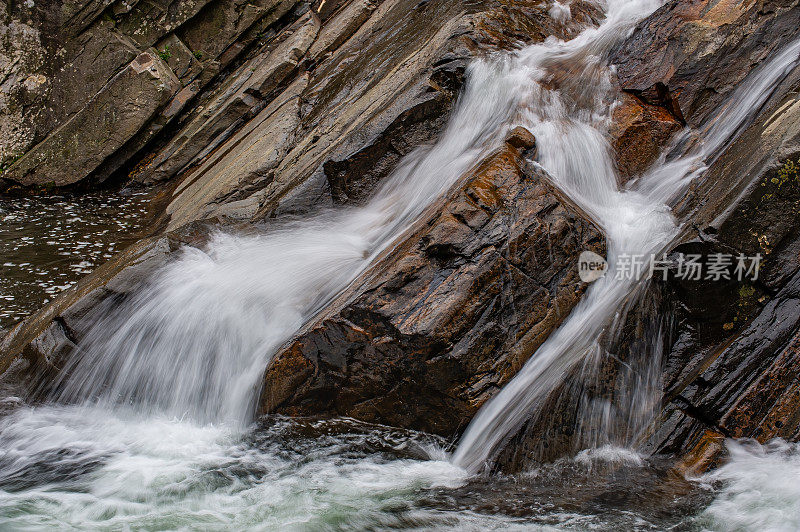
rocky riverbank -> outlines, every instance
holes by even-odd
[[[133,245],[11,330],[0,343],[0,372],[40,394],[81,342],[85,313],[101,304],[112,311],[182,246],[203,247],[212,226],[243,232],[261,230],[278,217],[301,217],[324,208],[363,205],[408,154],[439,139],[461,94],[470,61],[548,38],[568,39],[601,20],[599,7],[584,1],[549,7],[537,2],[419,0],[237,1],[232,0],[64,2],[49,0],[31,7],[3,5],[0,17],[4,40],[0,157],[2,189],[24,194],[63,189],[76,192],[116,184],[160,188],[167,199],[150,237]],[[797,51],[792,47],[800,35],[800,9],[796,2],[737,3],[671,0],[643,21],[610,53],[617,98],[606,127],[622,186],[635,191],[640,177],[653,164],[690,150],[708,139],[759,66],[789,50],[785,69],[747,119],[704,159],[708,167],[671,206],[682,232],[663,252],[764,256],[758,280],[719,282],[654,281],[623,310],[622,325],[589,383],[577,369],[554,394],[578,390],[570,400],[549,400],[548,417],[526,426],[500,454],[500,467],[514,471],[535,460],[552,460],[581,449],[577,415],[584,397],[614,399],[630,381],[619,377],[635,344],[658,342],[659,392],[655,423],[632,443],[645,452],[675,456],[685,470],[697,471],[718,462],[725,437],[800,439],[798,364],[800,236],[800,146]],[[280,350],[266,370],[260,411],[293,415],[336,415],[456,437],[488,399],[507,383],[578,304],[588,285],[578,280],[577,259],[583,250],[604,253],[605,239],[597,224],[559,190],[536,160],[535,138],[519,129],[503,145],[470,170],[396,242]],[[557,84],[572,75],[567,67],[548,83]],[[665,334],[650,337],[656,317]]]

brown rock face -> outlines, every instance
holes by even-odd
[[[681,122],[660,106],[648,105],[632,95],[623,95],[621,103],[613,110],[612,125],[609,132],[612,139],[612,145],[616,152],[619,175],[623,184],[647,170],[658,157],[661,151],[673,134],[682,128]]]
[[[701,125],[725,100],[755,65],[800,34],[800,11],[795,3],[772,0],[756,3],[744,3],[728,0],[717,2],[706,0],[672,0],[640,24],[632,36],[612,53],[610,61],[618,66],[617,72],[622,88],[638,96],[645,102],[664,107],[675,117],[693,126]]]
[[[516,148],[509,145],[482,162],[439,206],[417,224],[405,240],[274,358],[265,376],[262,411],[292,414],[334,414],[453,436],[494,392],[508,381],[579,300],[586,286],[578,280],[577,257],[585,249],[603,253],[603,236],[573,207],[562,200],[541,174],[527,167]]]
[[[533,150],[536,146],[536,138],[528,129],[521,127],[515,127],[509,134],[507,140],[508,144],[519,150]]]

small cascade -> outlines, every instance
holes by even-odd
[[[251,424],[264,370],[277,348],[357,277],[417,219],[421,212],[486,155],[500,146],[508,128],[520,119],[518,108],[530,76],[509,60],[475,62],[468,71],[468,85],[439,141],[433,146],[420,148],[407,156],[366,206],[325,211],[304,220],[285,222],[262,234],[245,236],[217,233],[205,249],[183,248],[180,257],[158,271],[124,303],[111,309],[100,306],[83,318],[83,340],[62,373],[54,400],[75,403],[90,399],[111,408],[119,404],[135,404],[140,411],[242,427]]]
[[[785,76],[800,63],[800,41],[795,41],[752,73],[706,126],[699,133],[699,141],[691,142],[689,130],[677,136],[668,154],[674,154],[671,159],[664,158],[628,189],[618,190],[616,175],[603,134],[608,123],[611,95],[606,91],[593,92],[593,99],[584,94],[586,87],[603,87],[605,69],[601,55],[593,55],[582,48],[565,50],[562,59],[578,77],[555,90],[538,86],[533,89],[538,105],[527,105],[528,124],[539,140],[540,162],[570,198],[591,214],[607,234],[609,271],[614,273],[617,260],[622,255],[646,257],[659,253],[680,230],[668,206],[724,149],[736,133],[749,124]],[[640,278],[609,274],[595,283],[561,328],[546,341],[505,388],[486,403],[465,432],[453,457],[454,463],[475,472],[489,466],[502,444],[536,413],[540,405],[578,363],[587,363],[591,374],[605,347],[600,341],[623,303],[640,285]],[[600,408],[585,408],[583,426],[608,427],[607,412]],[[535,46],[521,52],[515,59],[523,64],[540,63],[543,52]],[[624,426],[616,429],[618,433],[630,434],[632,426],[643,422],[635,416]],[[652,402],[652,398],[636,397],[636,401]],[[689,144],[690,148],[681,154],[679,147]],[[603,49],[588,47],[597,53]],[[640,368],[646,375],[652,371]]]
[[[674,499],[669,522],[654,520],[651,529],[682,528],[700,501],[681,502],[663,489],[665,478],[693,500],[685,481],[656,468],[629,447],[649,428],[660,405],[662,350],[671,326],[641,278],[609,274],[593,283],[581,301],[510,382],[480,409],[451,456],[444,438],[347,419],[255,418],[264,372],[275,352],[395,245],[428,208],[501,143],[511,128],[523,125],[537,137],[538,164],[562,192],[600,227],[607,237],[609,273],[626,254],[646,257],[664,251],[682,228],[670,208],[761,109],[787,74],[800,64],[800,39],[754,70],[704,128],[680,133],[659,161],[641,177],[621,188],[607,134],[617,96],[607,55],[663,0],[602,0],[606,19],[568,42],[552,38],[510,53],[477,61],[468,68],[466,87],[437,143],[406,155],[365,206],[323,210],[303,219],[274,221],[266,232],[254,234],[215,233],[203,249],[186,247],[123,300],[109,301],[87,312],[78,325],[80,342],[52,388],[51,403],[27,405],[14,396],[13,410],[0,421],[0,528],[161,529],[485,529],[545,527],[630,529],[649,525],[615,496],[621,487],[634,505],[646,502],[641,493],[648,485],[654,515],[662,512],[662,499]],[[574,439],[581,451],[520,475],[482,477],[525,426],[536,428],[557,390],[577,411]],[[774,480],[795,488],[800,452],[796,445],[774,444],[770,447],[732,447],[734,462],[716,475],[733,483],[703,519],[723,523],[733,504],[752,509],[751,500]],[[583,393],[582,382],[600,382],[599,371],[615,355],[622,363],[615,374],[613,402],[600,393]],[[765,525],[767,509],[735,516],[736,526]],[[556,1],[550,11],[554,20],[569,20],[570,6]],[[648,343],[633,345],[627,331],[644,330]],[[797,512],[782,511],[788,527],[797,522]],[[796,492],[784,504],[795,510]],[[596,515],[578,516],[581,507]],[[595,465],[608,465],[608,476]],[[578,386],[564,384],[572,376]]]

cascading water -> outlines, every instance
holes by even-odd
[[[611,0],[605,5],[607,20],[566,43],[552,38],[506,57],[476,63],[470,69],[468,86],[438,144],[410,154],[366,207],[324,212],[308,220],[289,222],[258,236],[215,235],[205,250],[187,248],[111,314],[98,307],[85,318],[85,339],[64,373],[54,400],[73,404],[22,408],[0,421],[0,524],[19,529],[40,526],[182,528],[340,528],[344,522],[356,528],[419,527],[485,528],[524,525],[517,519],[431,509],[431,503],[412,503],[422,489],[451,489],[466,483],[470,472],[479,470],[565,372],[596,346],[599,333],[636,283],[609,276],[597,282],[565,324],[544,344],[514,380],[483,408],[464,436],[452,461],[424,436],[351,426],[341,433],[324,423],[300,428],[301,436],[287,436],[291,423],[252,428],[253,409],[262,375],[272,353],[395,241],[429,205],[486,154],[497,147],[509,126],[524,124],[538,137],[539,162],[568,196],[590,214],[608,235],[610,264],[623,253],[648,254],[661,248],[678,231],[667,205],[767,97],[770,89],[796,59],[797,45],[754,74],[738,99],[703,133],[704,142],[687,155],[659,165],[628,190],[619,190],[605,131],[614,94],[604,56],[643,17],[659,6],[656,0]],[[569,10],[558,4],[553,17],[569,17]],[[573,515],[552,518],[576,525]]]
[[[65,369],[56,399],[74,403],[99,394],[99,400],[108,405],[135,403],[144,410],[188,417],[201,422],[223,422],[241,427],[252,422],[259,382],[273,352],[385,250],[428,206],[488,152],[497,148],[517,114],[518,100],[527,79],[524,72],[513,70],[510,62],[480,62],[469,70],[470,83],[440,141],[434,147],[419,149],[406,158],[366,207],[323,212],[307,220],[290,222],[259,236],[216,235],[205,250],[186,248],[181,257],[153,275],[152,282],[138,290],[121,309],[98,308],[85,317],[85,338]]]
[[[627,190],[618,190],[615,171],[603,133],[609,114],[608,94],[595,88],[604,87],[608,92],[607,73],[600,58],[608,42],[600,39],[575,48],[564,46],[563,50],[546,54],[536,47],[522,52],[516,59],[524,64],[542,64],[542,55],[551,60],[555,57],[573,65],[573,73],[580,75],[569,80],[569,85],[554,90],[535,87],[531,98],[536,98],[536,104],[527,106],[526,122],[539,140],[540,162],[553,176],[561,189],[593,216],[607,234],[609,270],[614,273],[617,259],[623,255],[645,257],[658,253],[679,232],[667,206],[692,179],[704,171],[707,163],[720,153],[736,132],[753,118],[781,80],[800,63],[800,40],[791,44],[749,76],[700,135],[701,141],[683,155],[656,165]],[[516,431],[535,412],[537,404],[547,396],[574,365],[602,347],[596,342],[623,301],[641,280],[636,276],[617,276],[610,274],[596,282],[565,323],[546,341],[508,385],[484,406],[468,427],[453,457],[454,463],[475,472],[486,466],[500,444]],[[588,85],[593,87],[592,98],[583,93]],[[686,143],[686,136],[675,140],[675,146]],[[580,100],[590,103],[589,108],[575,105]],[[576,92],[577,96],[565,103],[566,96]]]

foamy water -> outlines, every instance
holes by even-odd
[[[720,493],[697,521],[703,528],[716,531],[744,531],[787,532],[800,530],[800,444],[791,444],[781,440],[776,440],[765,445],[750,441],[729,442],[730,461],[701,480],[715,485]]]
[[[565,372],[594,348],[599,333],[636,283],[607,277],[595,283],[567,322],[548,340],[514,380],[483,408],[450,458],[447,443],[424,435],[344,421],[344,430],[334,422],[271,420],[253,424],[263,371],[276,350],[403,234],[428,206],[501,141],[509,128],[523,123],[538,137],[540,163],[569,197],[586,210],[608,235],[610,263],[623,253],[648,253],[667,243],[678,229],[666,205],[703,169],[703,164],[744,124],[784,71],[797,62],[794,48],[751,76],[743,96],[704,132],[705,143],[683,158],[662,162],[629,189],[620,190],[605,134],[614,97],[604,55],[659,3],[654,0],[608,1],[606,22],[565,43],[555,39],[470,67],[467,87],[440,142],[410,154],[365,207],[324,212],[301,221],[281,223],[265,234],[243,236],[217,234],[204,249],[188,248],[138,289],[120,309],[97,308],[81,326],[85,337],[50,405],[20,408],[0,421],[0,528],[271,530],[401,529],[661,529],[691,518],[684,505],[664,518],[617,506],[606,485],[594,485],[601,464],[611,464],[609,482],[625,482],[635,501],[638,475],[648,476],[653,464],[629,449],[611,445],[585,451],[554,466],[546,485],[580,482],[589,487],[559,504],[550,503],[557,492],[539,487],[540,473],[489,482],[477,475]],[[746,517],[724,520],[724,504],[746,504],[765,490],[736,473],[759,457],[752,450],[737,452],[732,463],[718,471],[720,495],[699,521],[719,530],[747,528]],[[785,514],[770,523],[791,523],[792,490],[785,498],[759,500],[759,516],[779,506]],[[530,486],[509,504],[506,494],[519,485]],[[553,5],[553,17],[568,17],[566,9]],[[501,495],[491,492],[503,480]]]

